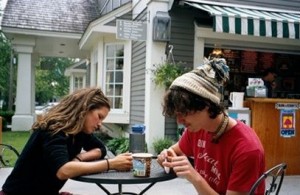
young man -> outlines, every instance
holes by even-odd
[[[186,129],[179,141],[167,150],[162,151],[158,158],[158,162],[163,166],[171,168],[179,177],[183,177],[192,183],[199,194],[211,195],[216,194],[239,195],[248,194],[251,187],[255,182],[263,173],[265,169],[265,162],[264,151],[261,143],[254,130],[243,123],[228,117],[222,105],[220,105],[220,94],[217,92],[219,87],[229,80],[229,69],[224,59],[215,58],[205,62],[202,66],[175,79],[170,88],[166,93],[164,98],[163,113],[164,115],[176,117],[178,123],[184,125]],[[265,186],[263,183],[258,189],[257,194],[264,194]],[[194,168],[190,163],[187,157],[192,157],[194,160]]]

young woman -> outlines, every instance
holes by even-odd
[[[78,90],[62,99],[59,104],[51,109],[38,121],[33,124],[32,128],[33,132],[19,157],[13,170],[6,180],[0,193],[9,195],[26,194],[30,194],[57,195],[67,180],[67,179],[82,175],[106,171],[110,169],[121,170],[130,170],[132,166],[132,157],[130,153],[121,154],[112,159],[103,160],[106,155],[106,149],[101,140],[94,136],[93,132],[101,126],[102,122],[110,111],[110,105],[108,99],[99,88],[87,88]]]

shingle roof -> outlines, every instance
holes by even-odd
[[[8,0],[7,5],[5,9],[2,23],[2,27],[7,27],[25,29],[40,30],[60,32],[83,33],[85,29],[91,21],[97,18],[99,14],[97,3],[97,0]]]

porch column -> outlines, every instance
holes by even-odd
[[[15,114],[12,118],[12,131],[30,130],[35,118],[33,112],[34,104],[35,100],[34,81],[34,66],[32,62],[32,54],[34,45],[34,41],[29,38],[16,38],[13,42],[13,49],[17,52],[18,56],[17,82],[16,98],[15,103]]]
[[[197,33],[195,33],[194,42],[194,66],[193,64],[194,68],[195,68],[201,64],[203,64],[204,57],[204,53],[205,43],[204,38],[197,37]],[[208,57],[207,55],[206,57]]]
[[[156,13],[158,11],[168,12],[169,0],[151,0],[148,5],[148,19],[147,17],[148,24],[147,28],[146,61],[146,69],[145,94],[145,111],[146,141],[149,152],[154,153],[154,150],[152,144],[155,139],[164,138],[165,132],[165,118],[162,114],[162,108],[161,104],[165,90],[159,87],[157,87],[153,81],[153,75],[151,70],[153,70],[153,65],[162,63],[165,59],[165,52],[166,42],[153,42],[152,38],[153,26],[153,20]]]

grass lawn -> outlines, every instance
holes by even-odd
[[[30,135],[30,131],[6,131],[2,132],[2,143],[11,145],[16,148],[19,152],[20,153],[25,145],[25,144],[29,138]]]
[[[31,132],[29,131],[6,131],[2,132],[2,142],[3,144],[7,144],[13,146],[20,154],[23,149],[26,143],[30,136]],[[6,152],[5,155],[6,159],[9,159],[10,162],[15,162],[16,160],[15,154],[8,152]],[[106,142],[111,138],[106,136],[108,135],[100,134],[99,133],[95,135],[98,136],[102,141]],[[0,155],[1,153],[1,147],[0,149]],[[1,143],[1,139],[0,141]],[[1,167],[1,163],[0,165]]]
[[[20,154],[23,149],[25,145],[25,144],[29,138],[30,134],[30,131],[5,131],[3,132],[2,133],[2,142],[3,144],[7,144],[13,146]],[[13,154],[9,152],[6,152],[5,155],[6,155],[6,159],[10,159],[13,162],[15,162],[16,158],[17,157]]]

